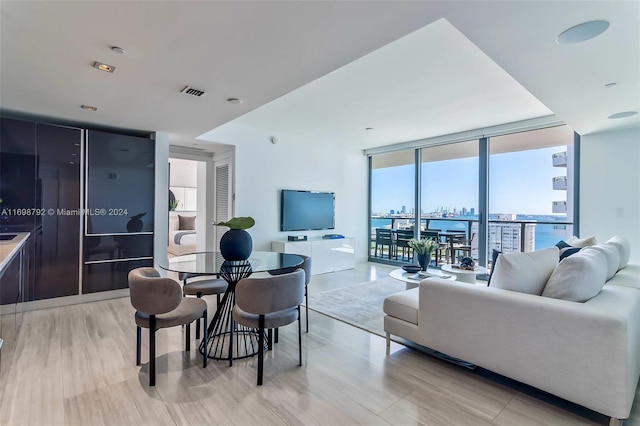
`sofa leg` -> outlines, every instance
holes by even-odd
[[[623,420],[611,417],[609,422],[609,426],[621,426],[623,422],[621,421]]]
[[[390,333],[386,333],[386,354],[389,355],[390,353]]]

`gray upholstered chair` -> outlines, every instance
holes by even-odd
[[[305,295],[306,328],[307,334],[309,330],[309,322],[308,311],[309,307],[308,298],[308,285],[311,279],[311,258],[308,256],[300,254],[297,255],[303,258],[303,263],[298,267],[293,270],[302,269],[305,273]],[[269,271],[269,274],[274,275],[280,275],[284,273],[288,273],[292,271],[290,268],[281,272],[277,271]],[[277,328],[276,330],[276,344],[278,339]]]
[[[258,370],[257,384],[262,386],[263,380],[264,340],[265,330],[269,330],[287,325],[297,320],[298,324],[299,356],[299,365],[302,365],[300,306],[304,298],[304,290],[305,272],[300,269],[290,273],[263,278],[245,278],[239,281],[235,289],[235,300],[236,304],[233,309],[233,317],[236,322],[247,327],[258,329]]]
[[[220,303],[220,295],[225,293],[228,286],[227,282],[223,279],[215,277],[181,273],[180,278],[183,282],[183,295],[188,295],[195,296],[198,298],[208,295],[216,295],[216,308]],[[196,324],[196,339],[200,339],[200,323],[199,320]],[[205,334],[207,324],[204,322],[203,327]]]
[[[196,298],[183,298],[181,286],[172,279],[163,277],[152,267],[142,267],[130,271],[128,276],[131,304],[136,309],[135,318],[137,329],[136,365],[141,365],[141,328],[148,328],[150,332],[149,355],[149,386],[155,386],[155,333],[158,329],[171,327],[186,324],[185,350],[190,351],[190,323],[202,317],[207,323],[207,306],[204,300]],[[203,367],[207,367],[207,355],[206,350],[203,356]],[[206,347],[207,332],[203,333],[204,345]]]

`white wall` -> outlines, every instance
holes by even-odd
[[[167,258],[168,224],[168,173],[169,135],[163,132],[157,132],[155,135],[155,191],[154,214],[154,264],[157,270],[162,271],[159,267],[159,262]]]
[[[367,160],[362,150],[340,145],[334,141],[306,141],[284,135],[277,134],[278,144],[271,144],[270,137],[274,135],[267,131],[234,124],[226,124],[207,135],[217,142],[236,145],[234,170],[235,190],[235,205],[234,216],[253,216],[257,224],[249,230],[256,250],[270,250],[270,243],[274,240],[284,240],[289,234],[304,234],[317,237],[329,232],[357,238],[356,255],[358,260],[367,259]],[[279,231],[280,217],[280,189],[303,189],[336,192],[336,229],[332,231],[311,231],[284,233]]]
[[[170,168],[170,186],[197,188],[197,168],[194,162],[190,160],[174,158],[169,158]]]
[[[636,262],[640,261],[640,128],[581,136],[580,207],[581,237],[595,235],[602,243],[615,234],[627,237],[631,244],[631,259]]]

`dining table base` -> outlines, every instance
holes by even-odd
[[[258,330],[246,327],[233,321],[232,312],[235,301],[235,291],[227,291],[223,297],[216,312],[218,318],[214,318],[208,328],[207,355],[210,358],[216,360],[229,360],[231,366],[234,359],[241,359],[253,356],[258,353],[259,347]],[[200,345],[200,352],[204,353],[204,340]],[[235,289],[235,284],[231,284]]]

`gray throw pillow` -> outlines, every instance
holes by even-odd
[[[195,230],[195,226],[196,216],[184,216],[178,215],[179,223],[179,230]]]

